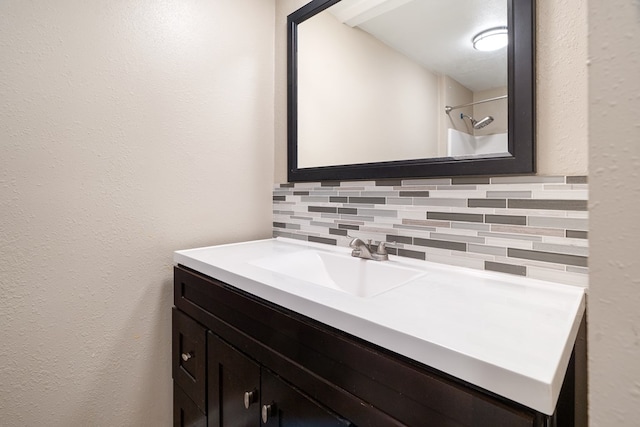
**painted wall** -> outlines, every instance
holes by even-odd
[[[472,126],[467,126],[468,119],[461,120],[460,113],[473,116],[473,106],[469,106],[453,110],[448,114],[440,114],[439,144],[439,152],[441,156],[446,156],[448,152],[448,129],[455,129],[467,133],[471,133]],[[441,104],[451,106],[464,105],[473,102],[473,92],[452,78],[444,75],[440,77],[440,96],[443,101]]]
[[[586,0],[566,0],[550,1],[538,0],[537,5],[537,68],[536,73],[537,95],[537,175],[586,175],[588,162],[587,145],[587,73],[586,68],[587,40]],[[286,16],[308,2],[303,0],[276,0],[276,101],[276,128],[275,133],[276,155],[274,183],[283,183],[287,181],[286,166]]]
[[[638,254],[640,235],[640,82],[640,2],[625,0],[613,0],[608,2],[592,1],[588,2],[589,32],[589,152],[590,209],[590,283],[588,344],[589,348],[589,402],[590,426],[636,426],[640,417],[640,261]]]
[[[494,121],[489,126],[473,131],[474,136],[489,135],[497,133],[506,133],[508,130],[508,98],[498,100],[485,103],[477,104],[473,107],[473,117],[479,121],[483,118],[489,116],[493,117]],[[474,102],[507,95],[507,87],[505,87],[476,92],[474,94]]]
[[[303,22],[298,28],[298,149],[300,167],[321,166],[433,157],[438,155],[438,76],[358,28],[352,28],[340,22],[327,10],[310,20]],[[338,93],[341,103],[334,102]]]
[[[170,355],[172,290],[172,250],[270,236],[273,162],[274,3],[261,0],[184,1],[64,0],[46,2],[0,1],[0,291],[0,424],[4,426],[171,426],[172,397]]]

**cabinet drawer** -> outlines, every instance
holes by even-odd
[[[174,381],[197,406],[206,415],[206,329],[200,324],[174,308],[172,312],[173,316],[172,358],[173,356],[172,371]]]

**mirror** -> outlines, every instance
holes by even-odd
[[[315,0],[288,16],[288,181],[335,180],[534,173],[534,0],[457,0]],[[487,28],[507,33],[508,45],[493,51],[474,50],[472,39]]]

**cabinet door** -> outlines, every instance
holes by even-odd
[[[174,398],[173,402],[174,408],[174,414],[173,427],[206,427],[206,417],[199,409],[196,405],[184,392],[177,384],[174,384]]]
[[[209,332],[207,337],[208,353],[208,427],[254,427],[260,425],[260,369],[259,365],[215,335]]]
[[[335,414],[285,382],[266,369],[262,370],[262,378],[261,418],[264,426],[293,427],[307,427],[311,426],[318,427],[351,426],[351,423]]]

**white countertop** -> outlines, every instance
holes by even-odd
[[[424,275],[406,284],[373,297],[363,298],[298,280],[249,264],[253,261],[269,256],[307,250],[349,253],[350,249],[277,238],[179,251],[174,253],[174,261],[262,298],[386,348],[548,415],[553,414],[585,306],[584,289],[576,287],[498,273],[481,271],[391,256],[388,262],[425,270]]]

